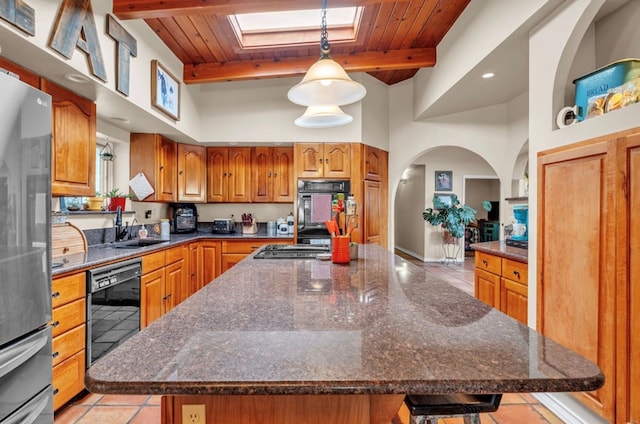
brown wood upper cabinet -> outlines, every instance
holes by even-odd
[[[251,202],[251,147],[207,147],[207,202]]]
[[[252,147],[251,173],[252,189],[252,202],[278,202],[289,203],[294,201],[293,154],[293,148],[289,147]]]
[[[294,146],[296,174],[298,178],[351,178],[351,147],[349,143],[295,143]]]
[[[94,102],[79,96],[45,79],[41,79],[40,86],[41,90],[52,96],[53,127],[52,150],[52,196],[95,196],[95,165],[96,143],[96,106]]]
[[[178,201],[183,202],[206,202],[206,185],[207,173],[206,166],[207,162],[206,155],[206,147],[186,144],[178,143],[177,154],[177,161],[178,171],[177,173]]]
[[[175,142],[158,134],[140,133],[132,133],[130,139],[130,177],[132,178],[141,172],[145,175],[154,189],[154,193],[143,199],[144,201],[165,202],[175,202],[177,198],[177,180],[176,176],[177,162],[177,147]]]
[[[9,61],[2,57],[0,57],[0,68],[11,72],[17,75],[21,81],[34,87],[40,89],[40,77],[37,75],[26,69],[21,67],[10,61]]]
[[[372,181],[382,181],[383,177],[387,175],[388,158],[388,154],[387,152],[371,146],[364,145],[364,179]]]

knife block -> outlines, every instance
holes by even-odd
[[[256,234],[257,232],[257,225],[254,218],[254,220],[252,220],[250,224],[242,223],[243,234]]]

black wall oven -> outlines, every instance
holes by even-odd
[[[332,202],[338,195],[342,195],[345,200],[350,192],[350,180],[298,180],[297,185],[297,244],[316,244],[329,245],[331,240],[325,222],[332,218]]]
[[[137,258],[98,268],[87,271],[87,331],[86,364],[87,368],[94,362],[135,334],[140,330],[141,259]]]

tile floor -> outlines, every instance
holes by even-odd
[[[94,424],[98,423],[113,424],[160,424],[160,396],[136,396],[87,394],[59,411],[55,417],[55,424]],[[481,424],[562,424],[563,422],[542,405],[530,394],[507,394],[503,396],[500,408],[495,413],[481,414]],[[473,295],[473,257],[467,258],[463,264],[456,264],[424,263],[399,252],[395,253],[426,269],[441,276],[447,282]],[[408,411],[402,409],[392,424],[408,424]],[[448,418],[439,420],[439,424],[462,424],[463,420],[459,418]]]

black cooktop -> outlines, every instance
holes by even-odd
[[[330,251],[329,247],[324,245],[308,245],[298,244],[294,245],[280,244],[270,244],[264,246],[255,254],[254,259],[296,259],[315,258],[318,254],[325,253],[329,253]]]

